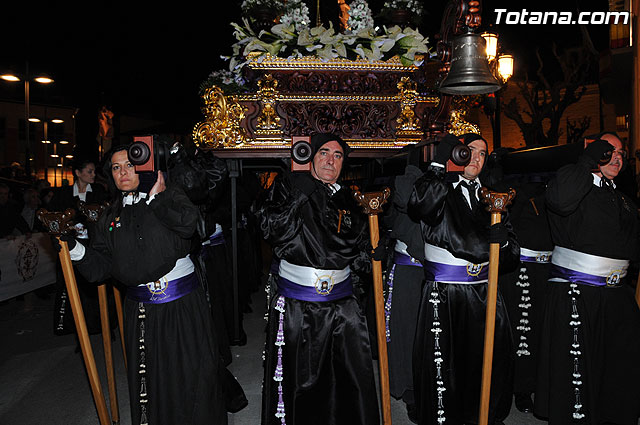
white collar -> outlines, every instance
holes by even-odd
[[[74,182],[73,187],[73,195],[74,197],[78,197],[80,193],[79,190],[77,183],[78,182]],[[87,184],[85,192],[90,192],[92,191],[91,184]]]
[[[602,177],[594,173],[592,173],[593,177],[593,184],[598,187],[601,187],[601,183]],[[609,181],[612,183],[614,190],[616,187],[616,185],[614,181],[612,180]]]
[[[147,194],[143,192],[138,192],[136,197],[133,193],[129,193],[125,196],[123,198],[122,203],[123,201],[123,206],[136,204],[147,197]]]
[[[481,187],[481,183],[479,179],[480,178],[477,178],[473,180],[469,180],[464,177],[460,174],[458,176],[458,181],[453,183],[454,188],[455,188],[461,183],[459,182],[465,181],[468,183],[473,182],[477,183],[478,187]]]

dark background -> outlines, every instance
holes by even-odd
[[[164,122],[166,131],[187,134],[201,118],[198,88],[212,71],[228,67],[219,56],[232,54],[231,46],[235,41],[230,22],[241,22],[240,0],[223,2],[213,1],[201,7],[185,7],[173,1],[170,7],[135,8],[125,3],[104,3],[92,2],[83,8],[53,7],[38,9],[6,11],[3,18],[1,67],[23,72],[27,60],[31,73],[46,71],[56,80],[51,87],[32,86],[31,103],[61,104],[78,108],[78,143],[93,143],[97,130],[97,110],[104,104],[111,107],[116,116],[129,115],[150,118]],[[534,52],[538,46],[548,62],[545,67],[553,79],[560,72],[549,54],[553,41],[561,47],[578,43],[580,39],[579,27],[563,25],[494,25],[496,17],[493,9],[549,11],[577,10],[578,5],[571,2],[552,2],[547,0],[530,3],[498,0],[483,2],[483,30],[492,27],[500,33],[502,50],[512,53],[516,59],[515,78],[523,78],[525,71],[533,77],[538,64]],[[438,32],[445,2],[424,2],[428,14],[419,28],[421,33],[430,38],[430,45],[435,46],[434,35]],[[597,49],[607,48],[608,26],[589,25],[588,30]],[[22,85],[0,84],[0,98],[24,99]],[[608,0],[580,2],[579,9],[585,11],[607,11]],[[373,0],[368,3],[375,13],[384,1]]]

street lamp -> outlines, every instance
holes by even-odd
[[[30,162],[31,158],[30,139],[30,131],[29,126],[30,118],[30,80],[32,77],[34,81],[40,84],[48,84],[53,83],[53,79],[46,75],[39,75],[33,77],[29,75],[29,68],[27,63],[25,68],[26,68],[24,76],[20,76],[13,73],[6,73],[0,76],[1,79],[11,82],[15,82],[24,81],[25,99],[25,135],[26,139],[25,152],[25,170],[27,175],[31,178],[31,169]]]
[[[512,55],[508,54],[501,54],[499,50],[498,35],[490,32],[485,32],[480,35],[485,39],[486,45],[486,52],[490,70],[494,76],[502,84],[501,88],[494,93],[495,99],[495,107],[492,121],[493,135],[493,143],[494,149],[501,147],[501,107],[500,94],[507,82],[513,74],[514,64],[514,59]]]
[[[63,140],[53,142],[49,139],[48,130],[49,123],[60,124],[64,122],[61,118],[55,118],[50,120],[45,117],[42,121],[43,121],[43,134],[44,138],[43,138],[42,142],[45,146],[45,179],[48,180],[48,174],[49,166],[48,168],[49,159],[46,155],[50,152],[47,145],[53,144],[53,154],[50,155],[50,157],[55,158],[59,157],[57,150],[57,144],[68,144],[68,142]],[[56,168],[53,169],[54,175],[54,186],[57,186],[57,179]],[[45,110],[45,116],[46,114],[46,108]]]

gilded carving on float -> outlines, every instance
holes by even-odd
[[[268,139],[280,140],[282,133],[280,126],[280,118],[277,113],[275,107],[278,93],[277,90],[278,82],[271,74],[267,74],[264,78],[258,80],[258,85],[259,89],[257,93],[259,102],[262,107],[260,114],[257,119],[257,125],[255,133],[257,139],[265,139],[264,135]]]
[[[454,96],[452,103],[451,110],[449,114],[451,127],[449,131],[452,134],[458,136],[467,133],[473,133],[481,135],[480,127],[475,124],[466,121],[466,116],[469,110],[476,106],[481,100],[481,96],[475,95],[467,95],[465,96]]]
[[[350,71],[357,70],[392,71],[401,71],[412,72],[418,69],[415,65],[407,66],[403,65],[399,57],[396,56],[385,61],[371,61],[363,59],[358,59],[352,60],[341,58],[336,58],[328,60],[314,56],[305,56],[298,58],[283,58],[256,52],[248,54],[249,61],[246,65],[252,69],[269,70],[288,70],[307,69],[340,70]],[[416,55],[416,61],[420,60],[421,55]],[[251,60],[252,55],[255,59]]]
[[[396,134],[400,137],[415,137],[420,138],[421,134],[419,130],[420,121],[416,116],[414,109],[417,103],[418,95],[417,86],[416,82],[412,81],[407,77],[402,77],[401,81],[398,84],[398,88],[400,92],[398,96],[400,103],[401,111],[399,116],[396,120],[397,128]]]
[[[450,113],[450,120],[451,126],[449,132],[454,135],[457,136],[468,133],[473,133],[481,135],[480,128],[476,125],[465,120],[465,118],[467,111],[460,109],[453,109]]]
[[[205,116],[205,120],[196,124],[193,131],[193,141],[199,148],[208,149],[236,147],[243,145],[247,140],[246,130],[239,125],[245,116],[246,108],[242,106],[234,96],[225,96],[222,90],[216,86],[209,87],[203,96],[204,103],[203,112]]]

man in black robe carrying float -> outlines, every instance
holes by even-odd
[[[638,210],[630,198],[618,190],[613,182],[622,169],[626,160],[626,152],[620,139],[615,133],[602,133],[592,137],[578,161],[559,169],[554,179],[549,182],[546,195],[551,233],[555,247],[552,255],[548,296],[542,332],[534,413],[548,419],[549,424],[637,424],[640,411],[640,310],[634,299],[633,286],[627,283],[627,269],[631,261],[637,261],[639,256],[639,231]]]
[[[520,248],[513,232],[507,214],[501,223],[491,225],[490,214],[478,200],[479,176],[487,155],[487,143],[480,135],[468,133],[459,138],[447,134],[437,145],[434,159],[425,172],[415,183],[408,206],[408,214],[415,219],[421,221],[425,252],[424,268],[426,281],[422,294],[414,345],[413,362],[414,390],[418,421],[422,425],[456,424],[477,424],[480,404],[485,315],[487,301],[489,248],[491,243],[500,244],[500,272],[514,268],[519,261]],[[513,368],[512,340],[508,316],[502,297],[498,294],[496,309],[493,371],[488,417],[488,424],[497,424],[509,415],[512,395],[511,391]],[[472,159],[460,174],[446,173],[445,165],[460,144],[468,145]]]
[[[259,213],[264,236],[272,246],[276,257],[280,259],[276,293],[270,304],[263,395],[262,424],[310,425],[317,424],[374,425],[380,423],[369,337],[365,316],[352,290],[351,269],[357,270],[369,261],[366,251],[368,244],[366,221],[349,188],[337,183],[350,147],[338,136],[324,133],[311,136],[313,159],[310,172],[290,172],[278,177]]]

